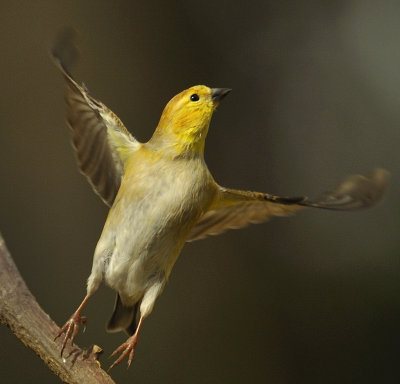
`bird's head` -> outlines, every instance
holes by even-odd
[[[160,121],[154,134],[152,140],[159,144],[168,146],[179,155],[184,154],[188,154],[203,153],[204,149],[205,140],[208,130],[212,114],[218,105],[221,99],[230,92],[230,89],[224,88],[212,88],[202,85],[198,85],[189,88],[183,91],[171,99],[166,106],[162,114]]]

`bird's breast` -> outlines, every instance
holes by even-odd
[[[212,203],[215,191],[213,181],[204,164],[198,163],[177,162],[177,163],[160,163],[145,169],[139,166],[126,173],[115,201],[107,219],[102,236],[106,239],[112,239],[113,245],[112,255],[106,273],[106,279],[114,289],[116,284],[125,285],[124,281],[142,286],[153,276],[161,275],[168,276],[192,228],[200,216]]]

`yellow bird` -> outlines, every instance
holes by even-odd
[[[61,329],[56,338],[65,333],[61,351],[61,355],[69,339],[73,345],[80,324],[87,320],[80,313],[88,300],[98,289],[103,279],[117,294],[114,311],[107,325],[107,330],[111,332],[126,330],[130,336],[112,355],[120,354],[110,369],[128,356],[128,367],[132,361],[140,329],[144,320],[151,312],[157,298],[162,292],[185,242],[191,241],[218,234],[226,230],[265,221],[272,216],[283,216],[291,214],[305,207],[312,207],[336,210],[353,210],[371,206],[381,199],[388,184],[388,172],[382,169],[376,169],[367,177],[359,175],[349,177],[333,191],[314,201],[302,197],[286,198],[258,192],[250,192],[225,188],[216,183],[207,167],[203,155],[206,137],[212,115],[219,103],[231,90],[224,88],[212,88],[202,85],[193,86],[172,98],[166,106],[154,134],[147,143],[140,143],[130,134],[117,116],[103,104],[90,96],[86,88],[77,84],[66,69],[61,53],[54,50],[53,54],[66,82],[66,99],[68,107],[68,121],[72,130],[73,142],[80,170],[88,179],[94,190],[110,208],[108,216],[94,253],[92,270],[87,282],[87,294],[78,308]]]

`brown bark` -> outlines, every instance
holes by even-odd
[[[90,351],[84,351],[76,345],[71,347],[69,342],[65,349],[63,359],[60,355],[62,337],[54,342],[55,335],[59,332],[59,328],[41,308],[27,287],[7,249],[4,241],[0,233],[0,322],[8,326],[13,333],[28,347],[32,349],[63,382],[74,384],[114,383],[110,376],[100,368],[100,364],[96,359],[99,347],[92,347]]]

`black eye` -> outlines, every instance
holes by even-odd
[[[194,102],[199,100],[199,96],[197,94],[193,94],[190,96],[190,100]]]

